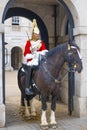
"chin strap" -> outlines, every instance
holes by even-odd
[[[72,46],[71,47],[69,43],[68,45],[68,51],[70,51],[71,48],[75,48],[78,49],[76,47]],[[74,62],[73,68],[76,69],[76,67],[77,67],[75,63]],[[72,53],[69,52],[69,57],[70,56],[72,56]],[[77,51],[78,53],[78,50]]]

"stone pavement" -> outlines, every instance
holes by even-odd
[[[20,92],[17,85],[17,71],[12,71],[14,72],[6,72],[6,126],[4,128],[0,128],[0,130],[39,130],[40,128],[40,121],[41,109],[41,105],[40,100],[39,102],[36,98],[35,101],[35,102],[37,110],[37,115],[36,119],[31,119],[29,120],[24,118],[22,114],[20,112]],[[87,130],[87,118],[79,118],[72,116],[68,116],[67,105],[65,105],[61,103],[57,103],[56,116],[57,126],[57,130]],[[47,118],[49,117],[50,111],[50,103],[48,103]],[[49,130],[52,130],[50,127]]]

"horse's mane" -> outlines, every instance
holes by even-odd
[[[47,57],[48,57],[54,54],[59,53],[65,50],[67,46],[68,43],[64,43],[59,45],[58,45],[52,49],[47,53]]]
[[[69,43],[67,42],[65,43],[61,43],[63,44],[58,45],[52,49],[48,51],[50,52],[47,53],[47,57],[48,57],[54,54],[64,52],[62,51],[66,50],[67,46]],[[80,49],[76,43],[75,42],[74,40],[71,45],[71,46],[75,46],[80,52]]]

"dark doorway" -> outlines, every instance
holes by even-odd
[[[14,47],[11,51],[11,65],[13,68],[15,70],[20,68],[22,61],[22,49],[18,47]]]

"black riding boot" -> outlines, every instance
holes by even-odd
[[[31,66],[27,66],[27,68],[25,72],[26,72],[26,86],[25,91],[26,95],[34,95],[33,91],[30,89],[30,83],[31,77],[32,67]]]

